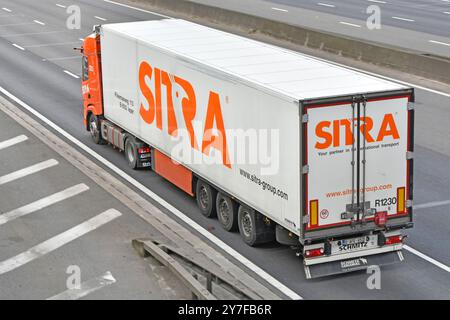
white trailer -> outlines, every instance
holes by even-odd
[[[412,227],[413,111],[413,89],[357,71],[277,47],[182,20],[163,20],[103,25],[96,28],[94,35],[86,38],[83,86],[86,125],[97,142],[105,140],[124,151],[131,167],[150,167],[197,199],[201,212],[209,218],[217,213],[220,222],[228,231],[238,227],[245,242],[252,245],[275,239],[282,243],[297,246],[303,258],[307,278],[362,269],[372,264],[386,264],[404,260],[401,252],[404,236],[401,229]],[[89,93],[100,91],[101,99],[92,98]]]

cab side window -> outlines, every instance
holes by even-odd
[[[89,79],[89,67],[88,58],[87,56],[83,56],[82,67],[82,80],[85,81]]]

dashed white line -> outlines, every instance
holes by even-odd
[[[392,19],[401,20],[401,21],[414,22],[415,20],[407,18],[400,17],[394,16],[393,15]]]
[[[79,184],[41,199],[8,212],[0,214],[0,226],[21,217],[25,216],[62,201],[75,196],[85,191],[89,190],[88,186],[84,184]]]
[[[103,21],[108,21],[106,20],[108,19],[104,18],[98,16],[94,16],[95,18],[100,20]]]
[[[450,46],[450,43],[446,43],[438,41],[433,40],[429,40],[430,43],[438,44],[448,46]]]
[[[443,270],[450,273],[450,267],[430,257],[415,249],[408,246],[409,245],[404,245],[403,248],[408,251],[425,260]]]
[[[444,12],[442,13],[450,15],[450,12]]]
[[[280,8],[274,7],[271,8],[271,9],[276,11],[287,12],[288,12],[288,10]]]
[[[322,3],[317,3],[317,5],[326,7],[330,7],[335,8],[336,6],[332,4]]]
[[[44,27],[45,23],[38,20],[33,20],[33,22],[37,23],[35,24],[43,25]]]
[[[387,2],[386,1],[376,0],[368,0],[368,2],[378,3],[382,4],[386,4]]]
[[[65,5],[57,4],[55,5],[61,8],[66,8],[66,6]]]
[[[5,7],[3,7],[2,10],[3,10],[10,13],[13,11]]]
[[[345,25],[359,28],[362,26],[355,24],[341,21],[338,23]]]
[[[108,271],[103,275],[99,277],[89,280],[85,282],[81,283],[79,288],[69,289],[61,293],[47,299],[48,300],[76,300],[86,296],[91,293],[111,284],[115,283],[116,281],[112,274]]]
[[[449,205],[450,204],[450,200],[446,200],[442,201],[438,201],[427,203],[416,205],[413,206],[414,209],[421,209],[434,207],[441,206]]]
[[[20,50],[25,51],[25,48],[22,47],[14,43],[12,45]]]
[[[158,16],[171,19],[172,17],[154,12],[146,10],[128,5],[109,0],[104,0],[104,2],[120,6],[142,12],[147,13]]]
[[[11,173],[0,177],[0,185],[2,185],[13,181],[27,176],[52,167],[58,165],[58,161],[57,161],[53,159],[49,159],[51,160],[44,161],[42,162],[25,168]]]
[[[65,73],[74,78],[78,79],[81,78],[77,75],[70,72],[71,71],[64,70],[64,74]]]
[[[2,275],[18,268],[49,253],[82,236],[121,216],[120,212],[114,209],[110,209],[72,228],[56,236],[37,245],[26,251],[4,261],[0,262],[0,275]]]
[[[27,140],[29,138],[25,135],[20,135],[18,136],[2,142],[0,142],[0,150],[5,149],[12,146]]]

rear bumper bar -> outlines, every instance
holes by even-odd
[[[322,260],[321,262],[313,264],[307,264],[306,261],[304,266],[307,279],[322,277],[332,275],[339,274],[361,270],[364,270],[371,266],[382,266],[402,262],[404,259],[401,249],[401,245],[399,246],[392,246],[389,251],[381,250],[376,249],[372,250],[356,252],[351,255],[345,255],[332,257],[338,259],[334,259]],[[400,247],[400,249],[395,249],[395,247]],[[385,249],[384,247],[379,249]],[[372,251],[378,251],[376,253]]]

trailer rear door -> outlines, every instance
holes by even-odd
[[[376,212],[380,212],[377,216],[377,220],[386,213],[387,224],[393,223],[396,218],[406,218],[410,222],[412,212],[410,206],[412,198],[412,190],[413,112],[409,106],[412,99],[412,91],[393,94],[350,97],[344,100],[327,101],[303,104],[303,111],[303,191],[305,221],[304,232],[311,235],[318,231],[323,235],[333,236],[354,231],[355,224],[364,222],[366,226],[374,223]]]

